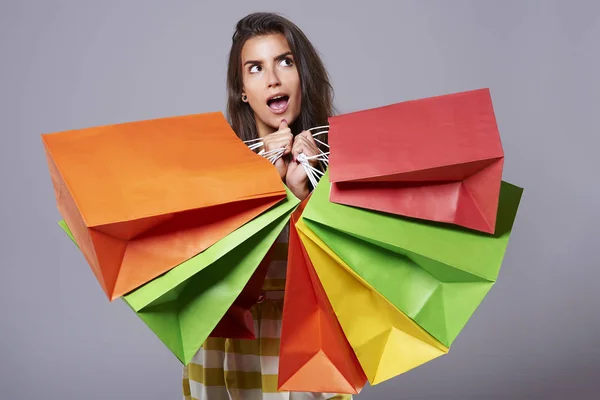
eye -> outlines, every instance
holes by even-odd
[[[285,58],[281,61],[280,65],[284,66],[288,66],[288,67],[293,65],[293,60],[290,58]]]
[[[249,68],[249,72],[252,73],[260,72],[261,68],[259,65],[254,65]]]

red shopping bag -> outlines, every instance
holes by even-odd
[[[489,89],[475,90],[403,102],[337,116],[330,118],[329,141],[331,151],[329,169],[332,186],[330,201],[338,203],[420,219],[453,224],[488,233],[494,233],[504,159],[504,155]]]
[[[295,227],[308,200],[308,197],[292,215],[289,240],[288,264],[286,276],[286,284],[280,345],[278,384],[278,390],[288,391],[358,394],[366,384],[367,379],[350,344],[346,338],[308,256],[302,245]]]

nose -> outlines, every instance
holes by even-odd
[[[267,83],[269,88],[271,88],[276,87],[281,85],[281,83],[275,69],[270,69],[267,76]]]

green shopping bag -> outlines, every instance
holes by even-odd
[[[506,182],[502,182],[499,203],[496,231],[493,235],[448,224],[419,220],[329,202],[330,186],[328,171],[321,179],[303,213],[303,219],[307,226],[376,291],[442,343],[449,348],[497,279],[523,190]]]
[[[300,202],[286,187],[287,198],[266,212],[231,233],[201,253],[126,295],[121,297],[181,362],[187,365],[231,306],[288,222],[292,213]],[[62,220],[59,226],[74,240],[66,224]]]

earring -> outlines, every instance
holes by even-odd
[[[242,97],[242,101],[246,102],[247,101],[247,97],[246,94],[243,94]]]

